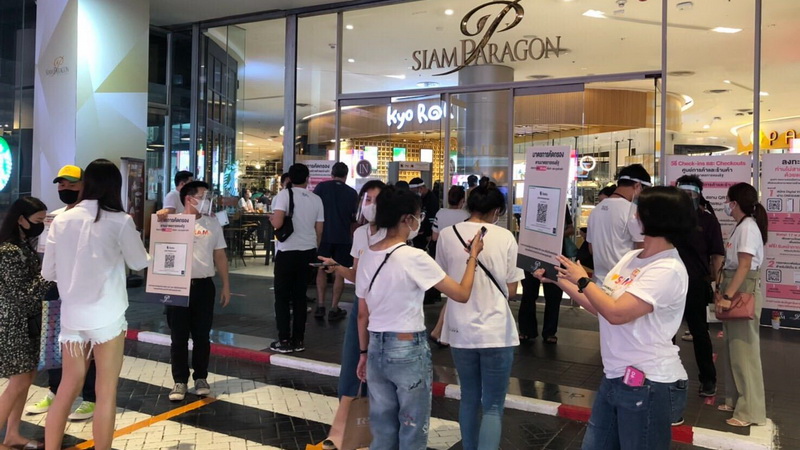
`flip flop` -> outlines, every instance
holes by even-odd
[[[719,405],[717,409],[720,411],[727,412],[733,412],[734,410],[734,408],[726,404],[721,404],[723,405]]]
[[[731,426],[738,427],[748,427],[752,425],[753,425],[753,423],[744,421],[738,419],[732,418],[731,418],[726,420],[726,423]]]
[[[543,341],[547,344],[557,344],[558,340],[559,339],[555,336],[549,336]]]

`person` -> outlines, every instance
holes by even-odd
[[[376,226],[387,229],[386,238],[368,248],[361,256],[356,277],[356,294],[359,300],[358,320],[360,351],[357,373],[360,380],[369,382],[370,425],[373,438],[369,448],[415,450],[426,449],[431,407],[432,383],[432,362],[424,325],[423,302],[425,291],[434,286],[456,301],[465,302],[469,300],[475,274],[477,257],[484,246],[479,233],[465,238],[471,240],[471,249],[466,260],[466,270],[460,283],[447,276],[431,257],[421,250],[405,244],[419,232],[424,218],[421,212],[421,198],[409,191],[387,187],[377,196]]]
[[[288,172],[281,174],[280,180],[281,190],[285,189],[292,184]]]
[[[493,223],[505,214],[506,204],[505,197],[495,186],[474,188],[467,203],[470,216],[466,222],[460,222],[441,230],[437,244],[436,261],[451,278],[458,279],[463,277],[466,267],[464,263],[465,245],[461,240],[480,232],[484,227],[487,231],[483,238],[484,250],[478,259],[482,264],[477,271],[468,303],[463,303],[447,298],[441,341],[451,345],[452,357],[460,379],[461,397],[459,411],[459,422],[462,438],[462,447],[466,450],[499,448],[501,435],[504,405],[515,349],[519,342],[513,316],[508,301],[509,293],[516,293],[517,284],[524,276],[523,270],[516,267],[518,248],[516,240],[511,232]]]
[[[600,282],[595,283],[580,265],[561,255],[556,258],[557,284],[574,300],[599,319],[599,334],[604,375],[594,401],[582,448],[587,450],[605,448],[667,450],[671,442],[671,424],[681,423],[686,401],[687,375],[679,356],[679,348],[671,341],[681,323],[688,285],[688,275],[674,244],[695,226],[691,200],[676,187],[654,187],[641,193],[636,213],[644,235],[643,248],[627,252]],[[534,272],[542,282],[553,282],[544,277],[544,269]]]
[[[351,230],[358,207],[358,193],[345,183],[348,172],[348,166],[342,162],[337,162],[332,166],[331,175],[332,179],[318,184],[313,192],[321,198],[325,214],[322,237],[318,253],[321,256],[332,258],[347,267],[352,265],[350,254],[352,242],[352,234]],[[331,306],[328,316],[328,320],[341,320],[346,316],[347,312],[338,306],[344,287],[344,278],[338,274],[334,274],[334,279]],[[325,319],[325,299],[328,279],[328,275],[325,270],[318,270],[316,277],[317,305],[314,315],[315,319]]]
[[[218,271],[222,285],[219,304],[224,308],[229,304],[231,297],[225,241],[222,228],[216,218],[211,216],[211,201],[208,183],[200,181],[194,181],[184,185],[181,191],[181,201],[185,208],[184,214],[195,216],[195,224],[192,255],[191,281],[188,307],[174,306],[166,306],[167,323],[170,329],[171,343],[170,351],[172,376],[175,384],[169,395],[171,401],[183,401],[188,389],[189,370],[188,343],[190,335],[193,342],[192,359],[191,364],[196,396],[205,396],[210,394],[211,390],[207,381],[210,352],[210,333],[213,320],[216,292],[216,288],[213,278]]]
[[[359,194],[360,201],[359,218],[365,220],[365,224],[355,230],[350,255],[352,259],[352,267],[339,264],[336,260],[322,256],[317,257],[327,266],[328,271],[332,270],[338,275],[355,284],[359,259],[369,246],[383,240],[386,235],[386,229],[375,226],[376,210],[376,198],[385,186],[381,180],[370,180],[363,185]],[[356,375],[356,369],[359,358],[358,325],[357,320],[359,305],[358,297],[356,296],[348,321],[342,348],[341,366],[338,387],[338,395],[354,397],[358,395],[360,381]]]
[[[304,339],[306,316],[306,291],[308,283],[309,269],[308,264],[316,260],[315,253],[320,243],[325,219],[322,201],[317,195],[307,189],[309,170],[305,164],[297,163],[291,166],[288,173],[291,186],[281,191],[276,197],[273,204],[273,213],[270,217],[270,221],[275,230],[280,229],[286,220],[291,220],[294,231],[284,242],[276,242],[276,250],[274,274],[275,309],[278,332],[278,339],[270,344],[270,350],[281,353],[301,352],[305,350]],[[290,202],[294,204],[291,217],[287,217],[290,210]]]
[[[617,187],[612,194],[595,208],[589,216],[587,224],[587,239],[593,258],[595,282],[602,282],[612,267],[629,251],[635,248],[640,248],[643,241],[642,233],[635,218],[635,210],[633,203],[642,191],[643,187],[652,185],[650,176],[644,167],[640,164],[632,164],[621,169],[617,177]]]
[[[465,210],[464,206],[466,202],[466,195],[464,187],[459,185],[452,185],[448,192],[448,207],[438,210],[434,219],[432,230],[432,241],[435,242],[438,240],[439,232],[448,227],[466,220],[470,217],[470,213]]]
[[[259,197],[257,202],[264,211],[268,210],[271,204],[271,198],[268,191],[266,189],[262,189],[261,192],[261,196]]]
[[[183,206],[180,200],[180,191],[185,184],[194,180],[194,176],[192,172],[186,171],[178,171],[174,177],[174,182],[175,188],[165,196],[162,210],[159,210],[157,214],[164,216],[168,214],[179,214],[183,212]]]
[[[409,190],[409,183],[403,180],[402,180],[395,182],[394,186],[396,189],[400,189]]]
[[[725,252],[720,225],[715,215],[700,208],[699,201],[702,195],[703,183],[697,175],[683,175],[676,180],[676,185],[691,197],[698,225],[688,234],[686,238],[675,243],[689,276],[688,289],[684,318],[688,325],[694,348],[695,358],[699,371],[700,390],[699,395],[705,397],[712,397],[716,395],[716,387],[717,375],[714,361],[712,343],[708,332],[707,307],[712,299],[712,290],[710,282],[713,274],[718,274],[724,260]]]
[[[248,212],[249,213],[254,211],[253,203],[251,199],[252,194],[250,189],[245,189],[242,196],[239,201],[238,205],[240,209],[244,212]]]
[[[523,289],[518,316],[520,334],[519,338],[521,342],[529,342],[538,336],[538,324],[536,306],[536,301],[539,297],[540,283],[530,272],[526,272],[522,284]],[[556,284],[548,283],[543,286],[545,302],[542,333],[543,343],[552,345],[558,342],[557,334],[561,301],[564,293]],[[570,239],[569,235],[574,234],[573,220],[567,206],[565,210],[564,233],[564,239]]]
[[[602,188],[598,193],[597,200],[598,204],[608,197],[612,196],[615,191],[617,186],[614,184]]]
[[[73,208],[77,204],[82,186],[82,168],[72,165],[65,165],[59,171],[53,182],[57,184],[59,198],[66,206],[53,211],[49,214],[55,216]],[[89,364],[82,390],[82,401],[74,411],[68,416],[68,420],[86,420],[93,416],[96,405],[95,383],[96,379],[96,363],[92,360]],[[62,379],[62,368],[48,369],[49,390],[44,398],[26,408],[26,412],[30,414],[39,414],[46,413],[52,404]]]
[[[764,260],[764,245],[767,241],[768,221],[766,210],[758,201],[758,193],[754,187],[746,183],[739,183],[729,187],[723,208],[726,214],[734,218],[737,224],[726,245],[726,250],[723,275],[718,288],[726,301],[738,292],[754,293],[755,298],[755,318],[751,320],[735,320],[723,321],[724,344],[729,354],[725,364],[726,380],[725,402],[718,409],[734,413],[726,422],[731,426],[742,427],[766,424],[765,395],[760,349],[759,328],[763,299],[760,283],[759,269]],[[725,310],[731,305],[716,304],[717,311]]]
[[[62,346],[63,378],[46,420],[45,435],[46,449],[51,450],[60,449],[68,411],[84,381],[90,356],[94,357],[97,368],[96,394],[97,400],[93,423],[93,435],[96,449],[111,449],[115,422],[117,385],[122,364],[125,332],[127,328],[125,313],[128,306],[126,283],[126,265],[135,272],[147,267],[149,258],[132,218],[123,211],[121,197],[122,177],[116,165],[105,159],[97,159],[88,165],[83,174],[83,188],[78,205],[55,217],[49,229],[42,266],[42,275],[45,279],[57,282],[62,301],[60,342]]]
[[[409,189],[414,193],[421,197],[422,203],[422,211],[425,219],[421,225],[418,235],[412,239],[413,246],[417,248],[425,250],[435,257],[435,246],[428,246],[432,239],[433,229],[433,222],[439,210],[439,201],[421,178],[415,177],[409,183]],[[435,303],[441,300],[441,294],[436,289],[432,288],[425,295],[425,303],[430,304]]]
[[[43,232],[46,207],[39,199],[32,197],[23,197],[11,204],[0,227],[0,293],[0,378],[8,378],[8,382],[0,398],[0,426],[6,425],[5,437],[0,448],[43,448],[41,443],[23,437],[20,433],[21,419],[25,401],[34,378],[39,359],[42,300],[52,285],[41,277],[39,260],[30,240]]]

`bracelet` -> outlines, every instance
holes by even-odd
[[[360,354],[367,354],[368,352],[368,350],[360,350]]]
[[[466,264],[469,264],[470,260],[471,259],[475,259],[475,260],[477,264],[477,258],[474,257],[470,255],[466,261]]]

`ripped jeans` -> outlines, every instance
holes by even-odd
[[[431,354],[425,331],[411,333],[371,332],[368,350],[367,379],[369,384],[370,424],[373,439],[370,445],[370,450],[423,450],[427,448],[428,431],[431,409],[432,381],[432,369]]]

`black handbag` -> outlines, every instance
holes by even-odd
[[[294,207],[292,187],[288,187],[289,203],[289,209],[288,214],[285,215],[283,223],[281,228],[275,230],[275,235],[276,239],[280,242],[285,242],[292,234],[294,230],[292,220],[293,213]]]

